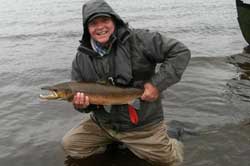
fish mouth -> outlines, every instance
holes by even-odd
[[[58,99],[59,97],[56,91],[49,91],[49,94],[41,94],[38,96],[42,99],[50,100],[54,99]]]

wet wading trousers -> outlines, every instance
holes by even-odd
[[[114,130],[107,128],[98,126],[91,118],[86,119],[88,120],[84,120],[77,126],[72,129],[63,137],[62,141],[62,145],[65,153],[73,158],[79,159],[83,159],[91,155],[104,152],[106,148],[106,145],[111,143],[114,141],[119,141],[125,144],[130,151],[140,158],[146,160],[154,165],[165,166],[173,166],[178,165],[182,162],[183,158],[183,146],[180,142],[175,139],[169,138],[167,134],[167,126],[163,121],[155,125],[147,126],[142,130],[125,132],[115,132]]]

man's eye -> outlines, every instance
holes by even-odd
[[[97,24],[95,23],[97,22],[93,21],[88,24],[89,26],[93,26]]]

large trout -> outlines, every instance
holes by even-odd
[[[138,98],[142,95],[143,91],[143,89],[119,87],[110,85],[96,83],[78,82],[63,82],[65,83],[61,83],[51,86],[42,87],[41,89],[50,91],[50,93],[46,95],[40,95],[40,98],[50,100],[54,100],[58,99],[72,101],[74,95],[78,92],[83,92],[87,97],[88,95],[89,99],[90,104],[105,105],[114,105],[127,104],[131,103],[134,99]]]

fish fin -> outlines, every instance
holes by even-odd
[[[136,110],[140,110],[140,99],[138,98],[136,99],[135,99],[128,103],[129,105],[133,106]]]
[[[70,102],[72,102],[74,97],[74,95],[69,95],[71,96],[68,96],[66,100]]]
[[[137,125],[139,121],[139,118],[136,110],[132,105],[128,105],[128,109],[130,120],[132,124]]]
[[[95,82],[98,84],[111,86],[115,85],[114,82],[110,81],[111,80],[107,81],[103,80],[99,80]]]
[[[107,81],[103,80],[97,80],[96,83],[98,84],[107,85],[109,83]]]
[[[104,108],[106,112],[111,113],[111,110],[112,106],[110,105],[103,105]]]

